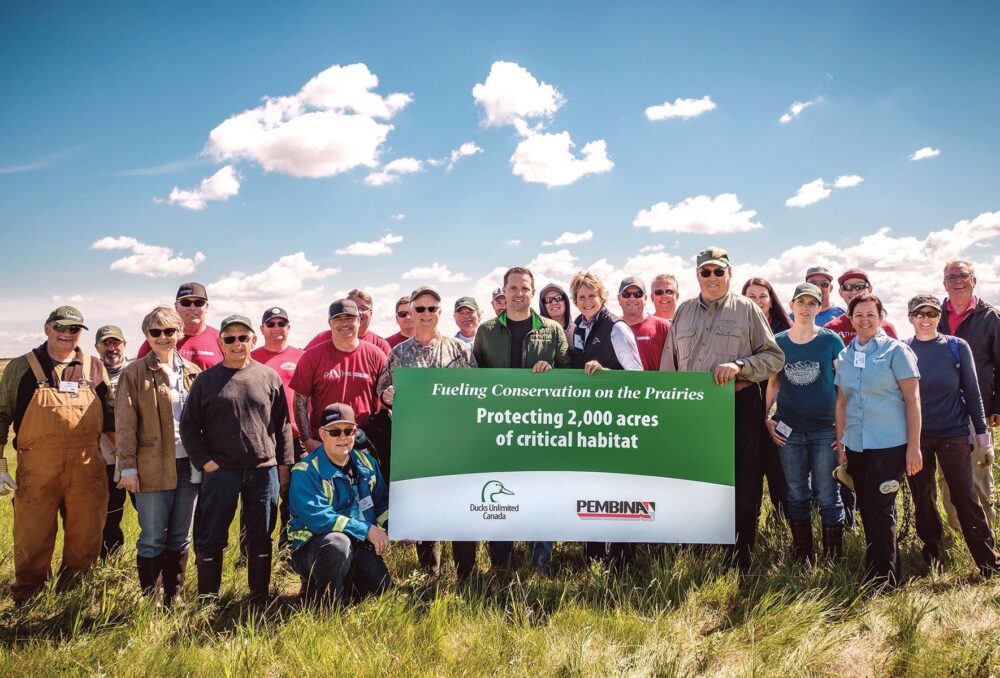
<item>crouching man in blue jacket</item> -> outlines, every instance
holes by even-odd
[[[389,541],[385,529],[388,519],[388,488],[375,459],[365,451],[354,449],[356,426],[354,410],[346,404],[334,403],[324,410],[320,432],[321,446],[292,467],[289,493],[290,513],[288,536],[293,550],[292,565],[303,581],[307,599],[317,602],[361,599],[369,595],[382,593],[393,585],[383,557]]]

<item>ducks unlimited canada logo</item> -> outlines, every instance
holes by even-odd
[[[515,496],[514,492],[509,489],[499,480],[490,480],[483,485],[480,494],[480,503],[470,503],[470,512],[481,513],[484,520],[505,520],[508,513],[515,513],[519,511],[519,504],[513,503],[506,503],[504,497],[509,496]]]

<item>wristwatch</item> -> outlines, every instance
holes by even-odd
[[[743,359],[736,359],[734,362],[740,369],[741,370],[745,367],[746,363]]]

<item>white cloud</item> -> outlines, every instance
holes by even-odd
[[[564,232],[554,241],[546,241],[542,243],[543,246],[562,245],[575,244],[592,240],[593,236],[593,231],[588,229],[586,232],[580,233]]]
[[[202,181],[197,189],[184,190],[174,186],[168,197],[168,202],[192,210],[202,210],[209,201],[225,201],[238,194],[241,185],[239,176],[232,165],[227,165]]]
[[[864,181],[863,177],[856,175],[844,175],[837,177],[834,183],[834,187],[840,189],[854,187],[859,185]]]
[[[403,213],[395,213],[390,216],[393,220],[400,221],[404,219],[406,215]]]
[[[789,108],[787,112],[782,115],[778,121],[782,124],[786,124],[791,122],[800,116],[804,110],[817,104],[823,102],[824,98],[820,96],[812,100],[804,102],[795,101]]]
[[[912,161],[918,161],[939,156],[940,154],[940,150],[935,148],[927,147],[923,147],[914,152],[909,158]]]
[[[287,300],[302,294],[304,282],[323,280],[340,272],[340,268],[321,268],[309,260],[302,251],[282,257],[262,271],[252,274],[236,271],[208,285],[208,290],[213,298],[214,305],[216,296],[232,302],[258,302],[262,300]]]
[[[796,194],[786,200],[785,205],[789,207],[804,207],[828,198],[831,194],[831,189],[827,187],[823,179],[819,178],[811,182],[802,185],[798,190]]]
[[[761,223],[752,221],[758,212],[751,210],[744,210],[736,194],[725,193],[712,198],[705,195],[690,197],[673,206],[666,202],[660,202],[653,205],[648,209],[640,210],[633,221],[633,227],[648,228],[652,232],[703,233],[724,233],[745,232],[762,228]]]
[[[377,120],[389,120],[412,100],[409,94],[395,93],[383,97],[372,91],[378,86],[378,79],[364,63],[345,66],[334,65],[314,77],[294,96],[265,97],[262,105],[231,117],[212,130],[205,151],[218,161],[244,159],[256,162],[265,170],[297,177],[329,177],[360,166],[377,167],[381,147],[393,126]]]
[[[179,276],[191,274],[207,259],[202,252],[196,252],[193,258],[186,258],[180,255],[176,256],[171,248],[143,243],[134,238],[125,236],[113,237],[109,236],[93,242],[90,249],[99,250],[131,250],[133,254],[114,261],[110,266],[110,270],[152,277]]]
[[[680,98],[675,99],[673,103],[668,102],[658,105],[647,107],[645,111],[646,118],[651,121],[657,121],[676,118],[688,119],[699,116],[716,108],[716,104],[706,95],[700,99]]]
[[[435,262],[429,267],[417,267],[409,270],[402,274],[401,278],[405,280],[418,280],[430,282],[444,283],[461,282],[465,281],[469,279],[465,274],[459,273],[452,273],[447,266]]]
[[[554,86],[539,81],[526,69],[516,63],[497,61],[492,64],[489,74],[484,83],[476,84],[471,92],[475,101],[485,112],[484,126],[500,126],[508,124],[518,124],[528,118],[549,118],[565,103],[565,98]]]
[[[665,245],[661,244],[657,244],[653,245],[645,246],[640,249],[640,254],[646,254],[657,253],[661,252],[665,249]]]
[[[532,272],[545,276],[567,279],[580,270],[578,258],[564,248],[555,252],[541,253],[531,260],[527,266]]]
[[[586,175],[608,172],[615,166],[607,154],[606,143],[602,140],[592,141],[581,148],[581,157],[575,156],[571,150],[574,146],[569,133],[564,131],[559,133],[540,133],[531,135],[520,142],[510,159],[513,169],[513,174],[530,183],[541,183],[550,187],[570,185]]]
[[[386,164],[381,171],[371,173],[365,177],[364,183],[371,186],[381,186],[390,183],[398,182],[401,175],[409,174],[419,172],[423,170],[423,164],[420,160],[410,157],[405,157],[396,159]]]
[[[467,157],[484,152],[483,149],[473,142],[464,142],[459,148],[452,151],[446,165],[446,171],[450,172],[461,159]]]
[[[511,239],[513,240],[509,240],[504,243],[508,246],[515,247],[521,245],[522,241],[519,239]]]
[[[334,252],[338,255],[367,256],[375,256],[392,253],[391,245],[404,241],[402,237],[390,233],[374,242],[356,242],[346,247],[338,249]]]

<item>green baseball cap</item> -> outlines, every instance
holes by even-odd
[[[99,345],[105,340],[111,338],[125,341],[125,338],[121,329],[121,328],[115,325],[105,325],[96,330],[95,341],[95,345]]]
[[[78,326],[84,329],[89,329],[84,323],[83,317],[80,311],[76,307],[65,305],[57,308],[52,311],[47,318],[46,323],[57,323],[66,326]]]
[[[713,264],[723,268],[728,268],[730,263],[727,251],[718,247],[707,247],[697,254],[696,267],[699,268],[709,264]]]
[[[222,322],[220,326],[220,332],[224,332],[229,327],[233,325],[242,325],[253,331],[253,326],[250,320],[245,315],[234,314],[226,317]]]
[[[464,296],[455,301],[454,310],[456,312],[465,307],[469,308],[478,313],[480,309],[475,299],[470,296]]]
[[[812,283],[804,282],[797,285],[793,294],[792,301],[803,296],[808,296],[813,298],[822,305],[822,293],[819,287]]]
[[[942,309],[940,300],[935,296],[928,294],[921,294],[910,299],[908,303],[908,314],[912,314],[920,308],[923,307],[928,307],[940,312]]]

